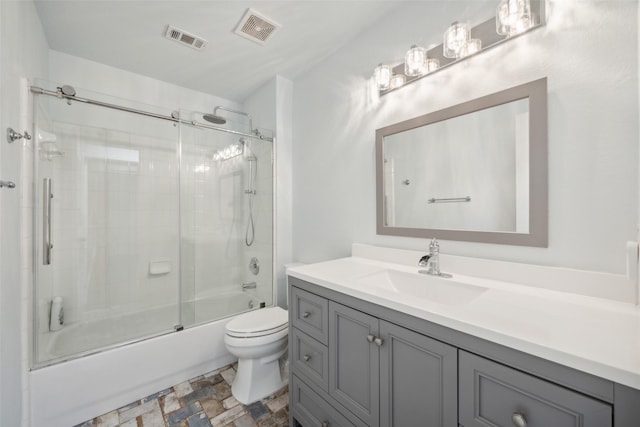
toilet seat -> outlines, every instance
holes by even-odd
[[[227,335],[240,338],[245,338],[258,337],[275,334],[288,328],[288,312],[279,307],[269,307],[271,308],[260,309],[240,315],[226,324],[225,329]]]

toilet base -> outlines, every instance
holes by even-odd
[[[231,388],[233,396],[242,404],[247,405],[266,397],[272,394],[282,387],[287,384],[287,379],[283,379],[280,372],[279,357],[271,357],[260,359],[239,359],[238,364],[237,372]]]

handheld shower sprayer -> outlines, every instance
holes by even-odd
[[[255,186],[255,177],[257,158],[251,154],[247,159],[249,166],[249,174],[248,172],[249,180],[249,189],[245,190],[245,194],[249,194],[256,195]]]
[[[257,158],[252,152],[247,158],[249,168],[248,172],[249,182],[249,187],[245,192],[249,197],[249,214],[246,233],[245,236],[245,242],[246,246],[250,246],[253,244],[255,237],[255,229],[253,215],[253,198],[256,193],[255,183],[257,172]]]

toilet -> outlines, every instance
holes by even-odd
[[[238,358],[238,366],[236,375],[232,385],[232,395],[240,402],[246,405],[261,399],[273,393],[286,384],[287,379],[281,377],[279,359],[287,351],[288,339],[288,312],[278,306],[260,309],[243,314],[226,323],[224,340],[227,349],[230,353]]]

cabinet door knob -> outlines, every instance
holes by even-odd
[[[370,343],[374,342],[374,341],[376,337],[374,335],[370,334],[368,334],[367,337],[367,341]]]
[[[527,427],[527,422],[525,417],[524,414],[518,412],[514,412],[512,415],[512,420],[515,427]]]
[[[329,423],[328,421],[324,421],[321,423],[321,427],[329,427]]]
[[[311,360],[311,356],[309,355],[304,355],[303,358],[305,362],[309,362],[307,361]]]
[[[303,313],[302,317],[306,319],[307,318],[310,316],[310,312],[306,311],[304,312]]]
[[[377,336],[374,340],[375,344],[379,347],[383,346],[384,340],[378,337]]]

